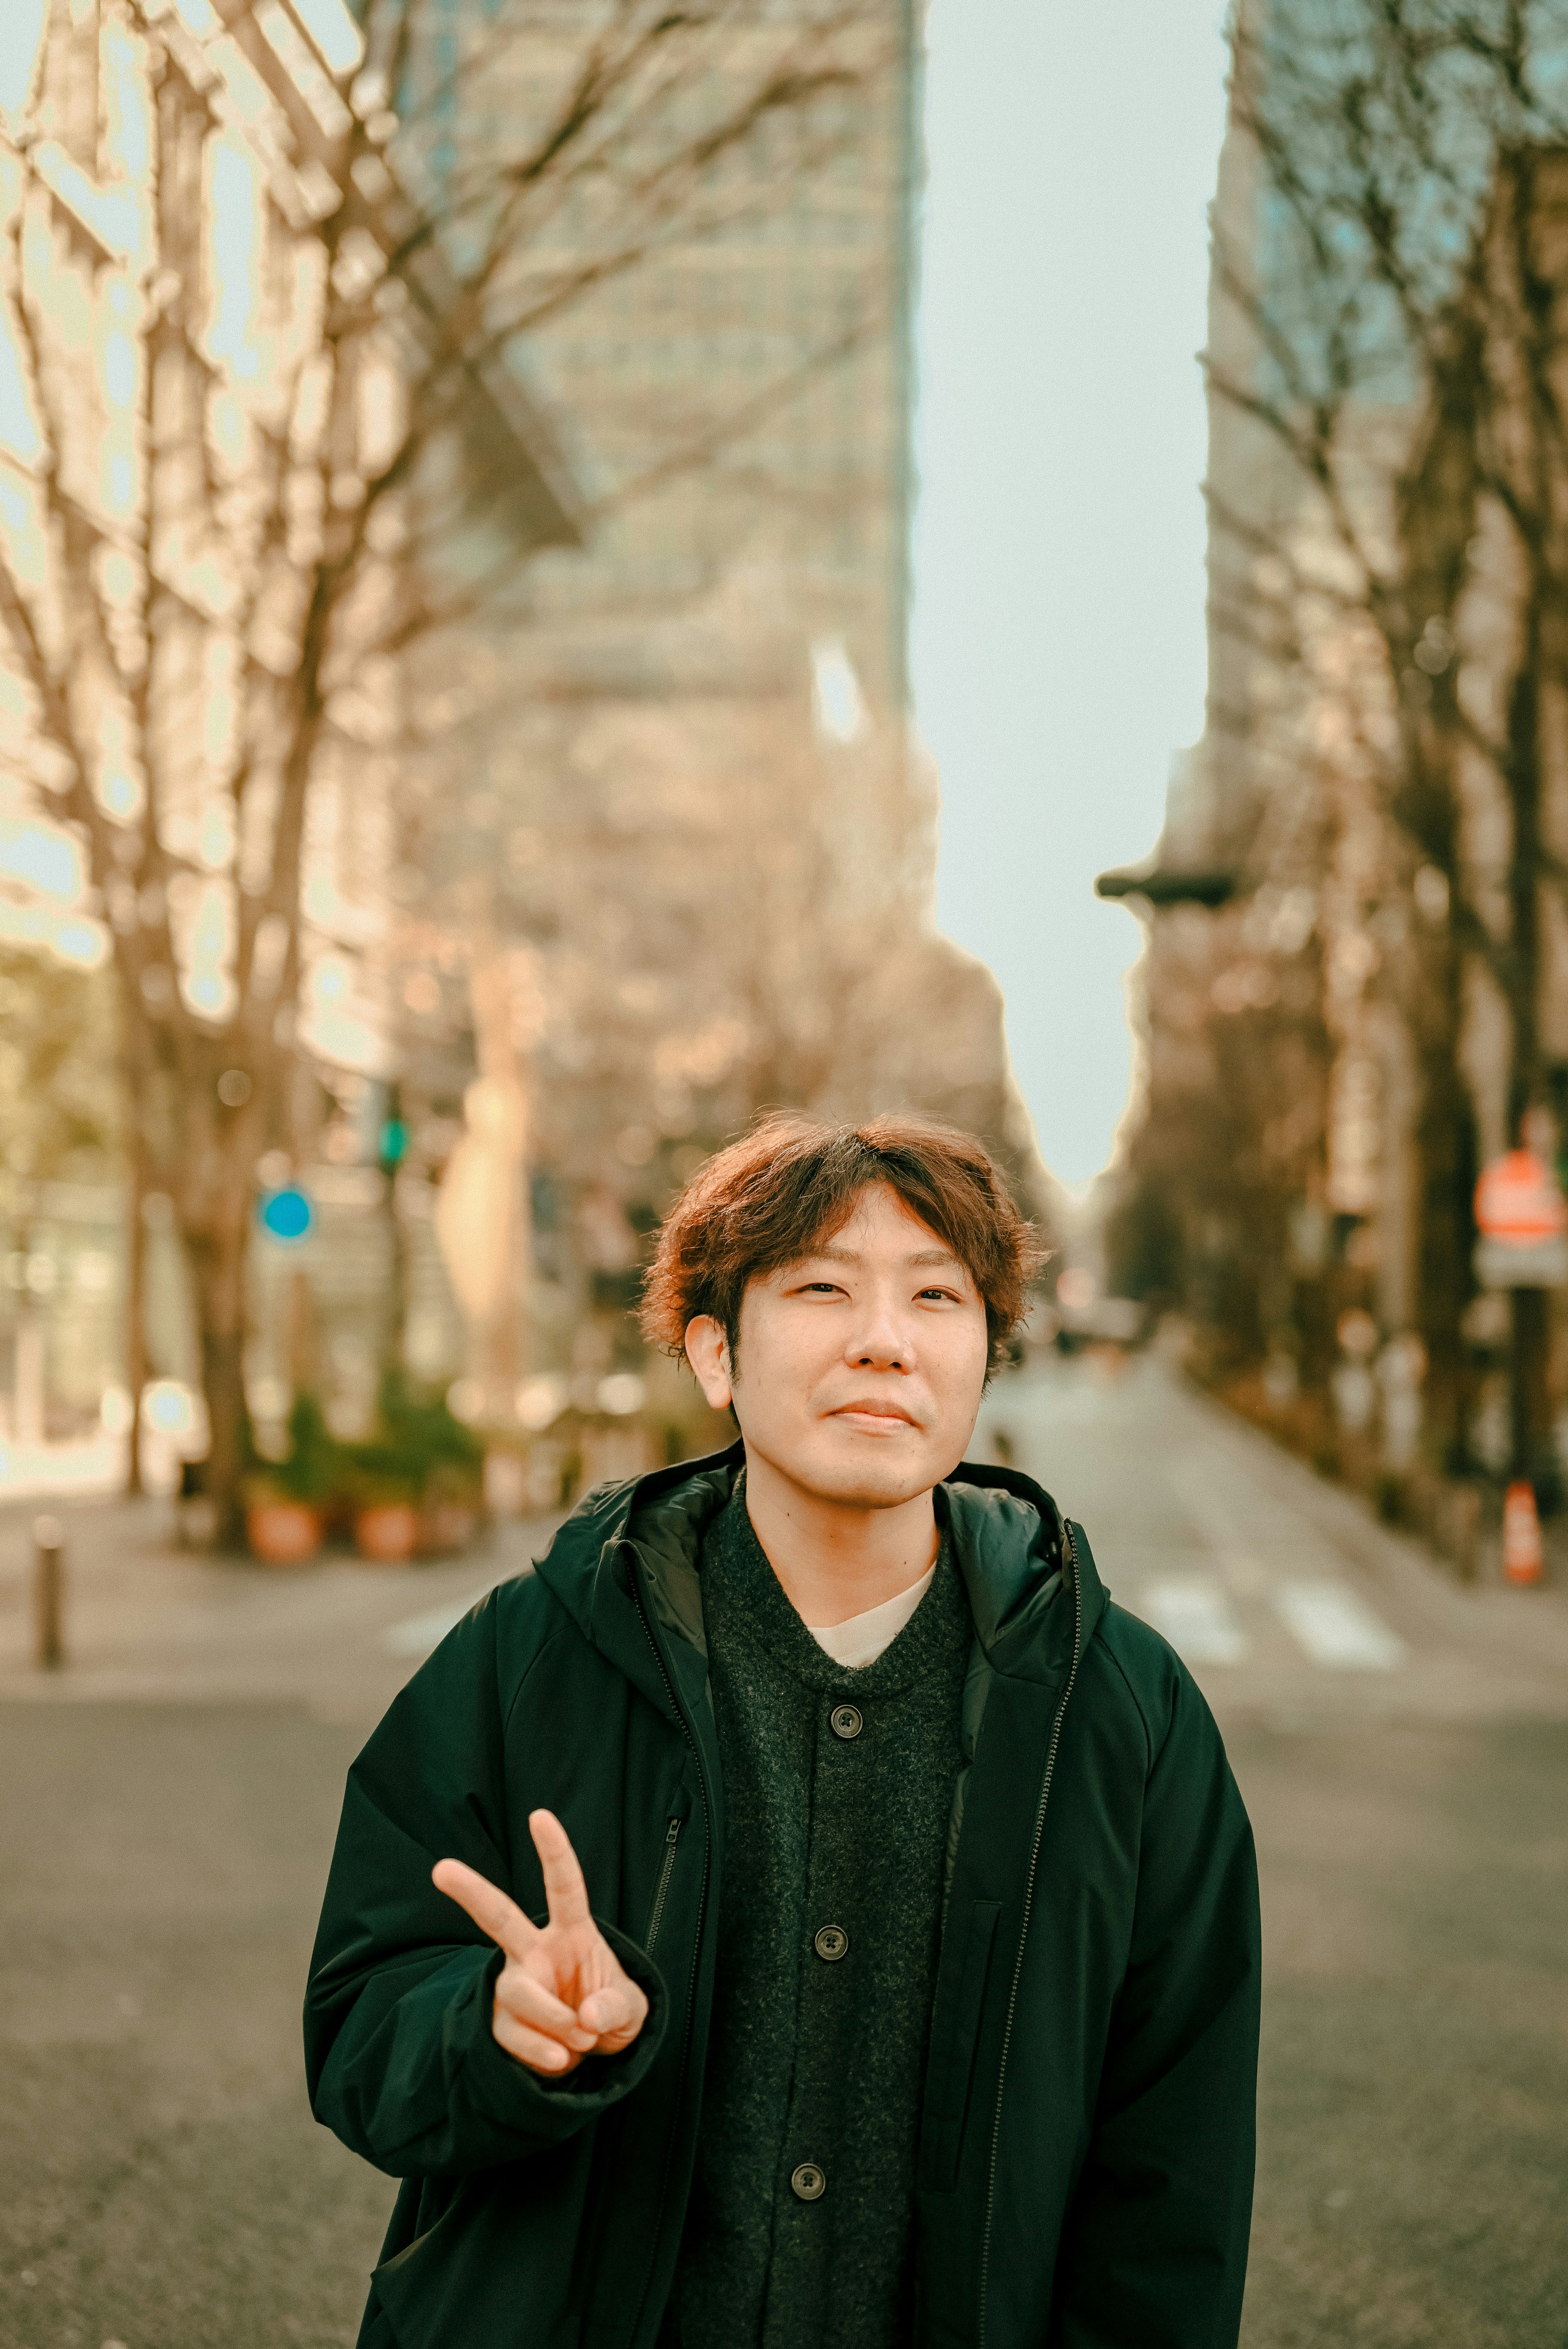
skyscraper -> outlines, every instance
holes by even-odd
[[[660,92],[651,83],[602,103],[602,119],[580,138],[586,161],[559,160],[495,303],[498,317],[537,320],[507,348],[560,419],[592,526],[588,552],[534,567],[529,602],[541,623],[596,615],[659,614],[707,595],[736,565],[768,567],[803,637],[841,639],[867,697],[897,710],[905,703],[910,456],[910,316],[919,164],[917,0],[791,1],[762,9],[719,9],[702,40],[684,46]],[[414,78],[430,88],[408,135],[423,171],[461,209],[490,155],[514,156],[556,132],[580,87],[605,13],[587,0],[545,0],[517,11],[514,27],[475,5],[439,16]]]
[[[911,302],[918,171],[919,10],[908,0],[794,0],[711,10],[649,82],[617,84],[615,60],[645,16],[545,0],[494,20],[460,5],[420,61],[399,155],[445,202],[454,229],[520,187],[516,262],[492,291],[496,336],[558,427],[581,502],[582,549],[535,557],[466,645],[430,674],[426,816],[408,852],[411,868],[453,875],[439,917],[473,937],[478,897],[532,1007],[513,1081],[525,1100],[535,1206],[529,1359],[549,1372],[630,1374],[640,1360],[628,1319],[644,1237],[686,1173],[765,1103],[847,1116],[895,1106],[945,1113],[990,1134],[1028,1182],[1037,1164],[1008,1068],[995,982],[931,930],[935,791],[906,733]],[[551,154],[539,181],[486,160]]]

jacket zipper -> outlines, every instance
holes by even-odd
[[[989,2269],[1005,2070],[1011,2042],[1033,1895],[1035,1872],[1062,1727],[1078,1667],[1082,1629],[1082,1597],[1076,1549],[1070,1523],[1064,1520],[1064,1544],[1073,1572],[1075,1600],[1075,1635],[1072,1662],[1053,1726],[1037,1808],[1017,1954],[1008,2003],[999,2069],[995,2113],[992,2140],[981,2262],[977,2344],[982,2349],[986,2339]]]
[[[689,1979],[681,2046],[680,2090],[683,2094],[701,1948],[710,1872],[711,1839],[711,1816],[700,1749],[677,1695],[673,1681],[652,1629],[642,1588],[640,1562],[632,1551],[632,1585],[639,1613],[671,1708],[695,1763],[704,1816],[703,1860],[691,1967]],[[658,2258],[669,2189],[671,2165],[667,2158],[663,2166],[653,2236],[653,2250],[628,2340],[633,2345],[638,2340]],[[673,1864],[680,1821],[672,1817],[667,1836],[665,1858],[650,1931],[656,1930]],[[680,2114],[679,2094],[671,2135]]]
[[[650,1914],[645,1942],[645,1953],[651,1955],[658,1934],[673,1868],[681,1823],[680,1816],[672,1815],[668,1823],[665,1852]]]

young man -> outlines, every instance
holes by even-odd
[[[403,2181],[359,2340],[369,2349],[1234,2349],[1251,2209],[1259,1976],[1256,1879],[1249,1826],[1210,1712],[1178,1659],[1147,1626],[1109,1604],[1082,1533],[1023,1475],[961,1464],[991,1364],[1020,1313],[1033,1250],[995,1166],[970,1138],[908,1118],[834,1130],[776,1117],[701,1169],[664,1227],[644,1309],[650,1336],[684,1351],[711,1404],[732,1410],[742,1433],[731,1452],[588,1494],[532,1574],[493,1590],[416,1675],[352,1768],[309,1987],[306,2032],[314,2110],[356,2150]]]

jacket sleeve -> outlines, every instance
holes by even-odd
[[[1137,1885],[1128,1963],[1114,2011],[1085,2162],[1063,2233],[1051,2349],[1235,2349],[1240,2329],[1253,2187],[1261,1945],[1256,1866],[1251,1826],[1208,1704],[1174,1658],[1166,1733],[1156,1750],[1146,1787]]]
[[[504,1728],[496,1667],[495,1594],[449,1636],[393,1704],[351,1769],[312,1963],[305,2012],[306,2069],[313,2112],[355,2152],[397,2178],[464,2174],[514,2160],[557,2144],[632,2090],[648,2072],[662,2036],[668,2006],[662,1980],[649,1960],[612,1926],[599,1925],[622,1965],[647,1992],[650,2010],[639,2038],[619,2056],[588,2058],[561,2083],[546,2082],[504,2052],[492,2034],[493,1993],[504,1957],[430,1880],[435,1860],[454,1856],[512,1893],[504,1783]]]

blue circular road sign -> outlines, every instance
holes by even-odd
[[[313,1211],[309,1201],[303,1192],[294,1187],[286,1187],[270,1193],[262,1199],[259,1212],[262,1227],[274,1238],[287,1242],[302,1241],[309,1233],[313,1220]]]

